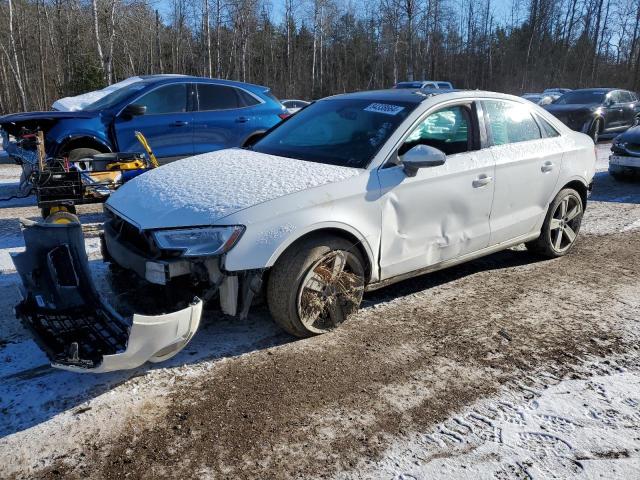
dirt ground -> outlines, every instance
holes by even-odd
[[[574,478],[584,473],[589,459],[607,459],[609,478],[640,474],[640,346],[640,183],[617,183],[603,171],[597,173],[594,194],[586,212],[581,239],[568,257],[543,262],[520,247],[441,272],[407,281],[364,296],[364,308],[337,331],[312,339],[294,340],[273,326],[265,309],[255,309],[246,322],[234,322],[208,311],[204,328],[184,352],[166,365],[103,376],[80,376],[48,369],[42,355],[35,361],[17,358],[35,351],[23,330],[4,312],[0,321],[0,360],[7,362],[1,374],[0,413],[6,417],[0,425],[0,476],[22,478],[464,478]],[[595,418],[598,398],[574,392],[603,384],[597,393],[627,402],[616,411],[611,402],[600,405],[602,433],[624,439],[624,446],[606,449],[601,441],[578,449],[560,437],[581,429],[586,439],[594,425],[559,415],[565,390]],[[8,251],[19,247],[16,216],[38,213],[29,205],[1,211],[0,232]],[[16,297],[8,292],[18,279],[7,269],[0,281],[6,308]],[[520,422],[523,428],[515,433],[519,450],[506,453],[508,425]],[[532,433],[528,417],[546,420]],[[96,261],[94,271],[98,277],[108,275]],[[87,220],[99,221],[99,213],[88,211]]]

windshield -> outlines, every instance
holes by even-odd
[[[418,104],[398,101],[379,101],[359,99],[330,99],[317,102],[302,110],[280,125],[253,146],[254,151],[290,158],[341,166],[365,168],[382,146],[414,108]]]
[[[96,111],[110,108],[118,104],[132,95],[148,86],[148,83],[136,82],[137,83],[130,84],[106,95],[98,100],[86,106],[81,110],[85,111]]]
[[[573,91],[575,92],[570,92],[563,95],[554,102],[556,104],[599,104],[603,103],[607,92],[597,91]]]
[[[396,88],[405,88],[409,89],[416,88],[422,88],[423,84],[422,82],[400,82],[396,84]]]

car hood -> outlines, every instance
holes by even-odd
[[[123,216],[142,230],[207,225],[213,224],[220,219],[246,208],[293,193],[331,183],[337,182],[362,173],[362,169],[329,165],[269,155],[241,149],[228,149],[196,156],[174,162],[148,172],[126,183],[111,196],[107,203],[108,208]]]
[[[543,107],[548,111],[553,114],[557,114],[577,112],[586,112],[591,110],[597,108],[598,105],[594,104],[571,104],[567,105],[561,104],[548,104]]]
[[[76,111],[72,112],[50,111],[39,111],[35,112],[30,112],[18,113],[0,116],[0,125],[5,124],[28,122],[36,120],[47,120],[49,121],[67,118],[93,118],[99,114],[96,112],[92,112]]]

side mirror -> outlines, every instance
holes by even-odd
[[[401,159],[405,174],[409,177],[414,177],[417,173],[418,169],[439,166],[444,164],[446,160],[446,156],[445,153],[433,147],[425,145],[416,145],[404,154]]]
[[[145,114],[147,109],[146,105],[136,104],[129,104],[122,112],[122,116],[129,119],[133,118],[137,116],[141,116]]]

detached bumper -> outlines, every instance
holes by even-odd
[[[53,224],[29,223],[23,229],[26,251],[12,256],[23,284],[23,300],[16,306],[16,315],[32,333],[36,341],[45,352],[54,367],[81,372],[104,372],[138,367],[147,361],[158,362],[171,358],[186,346],[198,329],[204,303],[196,297],[188,307],[175,312],[152,316],[134,314],[130,319],[119,315],[97,292],[90,273],[80,224]]]

